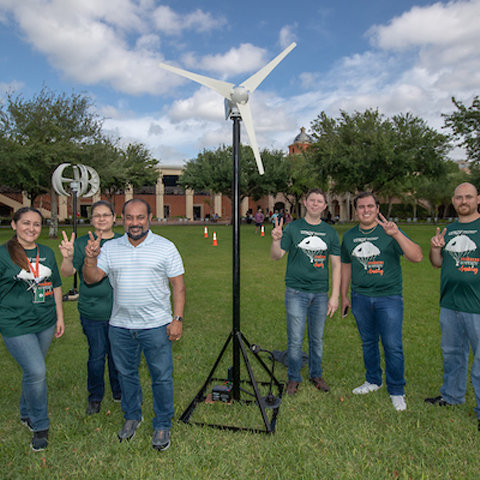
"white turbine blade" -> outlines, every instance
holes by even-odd
[[[194,81],[207,87],[215,91],[224,97],[230,99],[232,89],[235,85],[231,83],[225,82],[190,72],[162,63],[158,64],[162,68]]]
[[[242,104],[238,103],[237,106],[245,126],[246,131],[251,144],[252,149],[255,157],[260,175],[264,175],[264,169],[262,161],[260,155],[255,133],[253,123],[250,107],[248,103]]]
[[[285,57],[292,50],[296,47],[296,43],[294,42],[289,46],[280,54],[263,68],[241,84],[242,87],[243,85],[251,94],[260,84],[271,72]]]

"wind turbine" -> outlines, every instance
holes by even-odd
[[[201,84],[217,92],[225,98],[225,103],[226,119],[237,109],[244,123],[245,127],[257,164],[260,175],[264,174],[263,164],[261,159],[257,142],[249,102],[249,97],[278,64],[296,47],[296,43],[292,43],[287,48],[268,64],[241,84],[237,86],[235,84],[218,80],[194,73],[183,70],[164,63],[159,64],[160,67]]]
[[[161,63],[160,67],[199,83],[221,94],[225,99],[226,120],[230,117],[233,121],[233,222],[233,328],[222,350],[204,384],[180,418],[184,423],[188,423],[191,416],[197,405],[206,400],[206,391],[210,384],[219,363],[229,344],[233,339],[233,359],[231,385],[232,400],[241,401],[240,354],[241,353],[250,378],[249,382],[254,390],[254,395],[265,425],[265,433],[271,433],[275,430],[276,419],[283,391],[283,387],[274,376],[273,369],[271,371],[258,355],[259,348],[253,349],[240,330],[240,117],[243,121],[257,162],[259,173],[263,175],[264,171],[255,134],[249,102],[249,96],[297,44],[293,43],[278,56],[259,71],[238,86],[234,84],[210,78]],[[245,345],[249,348],[265,371],[270,374],[269,395],[262,398],[249,361]],[[222,425],[212,425],[208,426],[238,430],[262,431],[257,429],[248,429]],[[273,396],[271,390],[273,383],[278,387],[279,398]],[[273,409],[271,420],[268,419],[265,408]]]

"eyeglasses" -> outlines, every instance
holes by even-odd
[[[107,219],[114,215],[111,213],[105,213],[103,214],[98,214],[92,215],[91,219]]]

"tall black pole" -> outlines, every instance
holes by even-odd
[[[77,237],[77,190],[75,187],[72,192],[73,198],[73,216],[72,214],[73,222],[73,232],[75,235],[75,240]],[[73,289],[73,293],[76,294],[77,292],[77,273],[75,272],[74,276]]]
[[[240,329],[240,115],[236,114],[232,114],[233,126],[233,182],[232,186],[233,196],[233,208],[232,212],[233,218],[233,313],[233,399],[239,401],[240,399],[240,346],[238,341]]]

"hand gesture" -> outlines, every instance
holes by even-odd
[[[398,226],[397,226],[395,222],[391,222],[386,219],[383,215],[383,214],[379,213],[379,218],[377,219],[377,223],[382,227],[387,235],[392,236],[393,236],[399,232]]]
[[[102,237],[102,233],[100,230],[99,232],[96,240],[94,236],[89,230],[88,235],[89,233],[89,239],[85,248],[85,253],[86,257],[91,258],[96,258],[100,253],[100,244]]]
[[[74,254],[74,249],[75,233],[72,233],[71,239],[69,241],[67,235],[65,231],[62,231],[63,237],[63,241],[62,239],[60,246],[59,244],[59,248],[64,259],[65,258],[73,258]]]
[[[327,316],[331,319],[338,308],[339,304],[339,302],[338,295],[335,299],[333,296],[329,298],[328,305]]]
[[[436,234],[431,240],[431,247],[434,248],[441,248],[445,246],[445,237],[444,239],[447,230],[445,227],[442,232],[440,232],[440,228],[438,226],[436,230]]]
[[[274,222],[274,228],[272,231],[272,236],[273,240],[280,240],[283,236],[283,218],[280,219],[280,225],[278,222],[278,217],[275,217]]]

